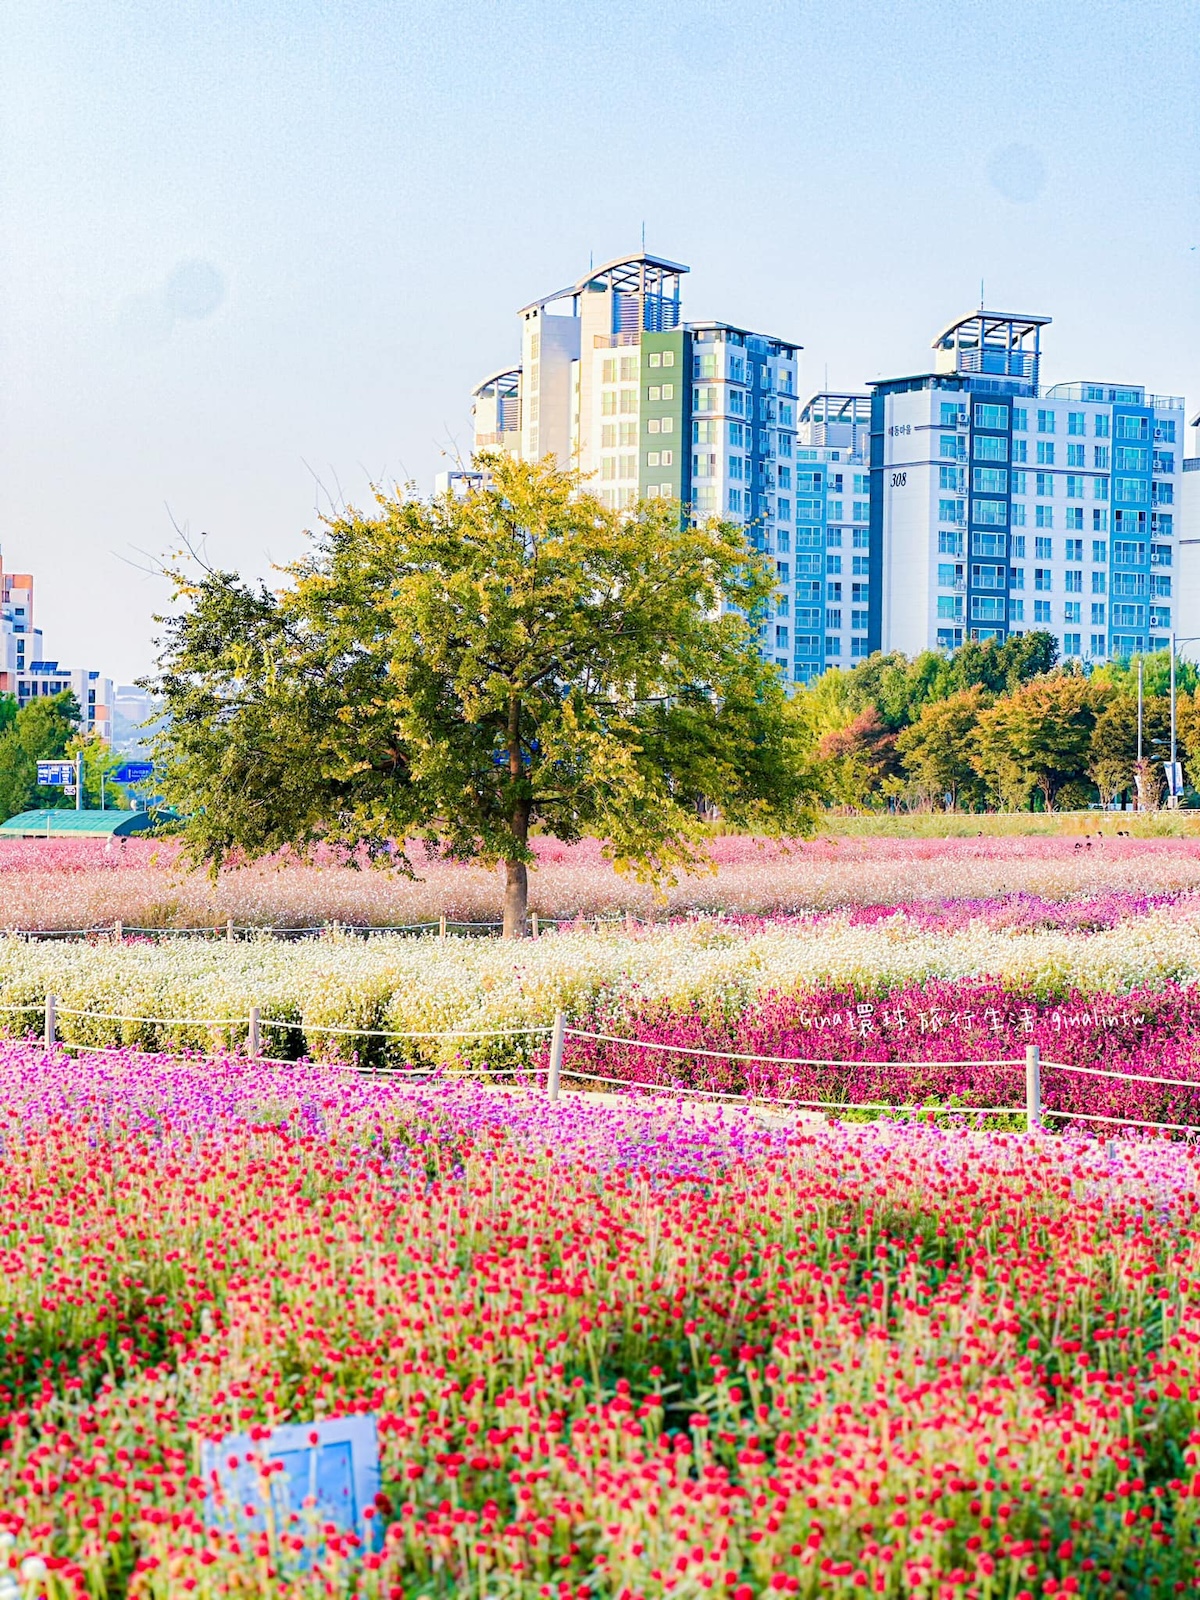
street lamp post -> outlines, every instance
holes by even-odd
[[[1178,809],[1178,795],[1176,791],[1176,770],[1177,752],[1176,719],[1176,648],[1179,643],[1196,642],[1200,636],[1177,636],[1173,628],[1170,633],[1170,665],[1170,787],[1169,804],[1171,809]],[[1176,546],[1191,545],[1200,545],[1200,537],[1176,540]]]
[[[1178,793],[1176,789],[1177,738],[1176,701],[1176,668],[1175,659],[1177,646],[1182,643],[1200,641],[1200,635],[1192,636],[1179,636],[1172,630],[1170,634],[1169,690],[1170,704],[1170,770],[1169,774],[1170,792],[1168,802],[1171,809],[1178,809]]]

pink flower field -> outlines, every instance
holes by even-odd
[[[790,843],[722,836],[711,841],[717,871],[689,876],[661,895],[611,870],[595,840],[568,847],[551,840],[535,841],[539,865],[531,878],[531,909],[546,919],[631,913],[650,918],[698,912],[777,915],[807,910],[1027,894],[1054,901],[1118,891],[1134,895],[1191,893],[1200,887],[1200,839],[1129,839],[1105,838],[821,839]],[[132,928],[252,926],[300,927],[335,922],[383,926],[435,921],[442,915],[470,922],[495,921],[500,901],[500,877],[480,869],[432,861],[416,850],[417,879],[351,867],[330,854],[308,865],[281,859],[225,872],[215,881],[183,867],[176,842],[133,839],[111,843],[33,840],[0,842],[0,883],[5,927],[28,929],[86,929],[119,921]]]

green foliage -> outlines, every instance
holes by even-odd
[[[565,841],[591,832],[605,840],[617,867],[657,880],[704,858],[702,801],[715,803],[731,826],[799,830],[810,825],[809,787],[778,673],[760,660],[750,621],[773,589],[773,576],[736,528],[716,522],[693,528],[670,501],[649,501],[619,514],[581,490],[578,475],[498,457],[488,460],[489,486],[466,498],[426,503],[380,495],[373,518],[351,511],[329,523],[279,595],[245,585],[231,572],[209,572],[183,589],[190,604],[167,624],[157,689],[169,715],[156,743],[167,798],[190,817],[186,833],[194,858],[216,867],[233,851],[251,857],[326,840],[364,848],[372,858],[407,866],[393,843],[420,835],[452,858],[507,864],[506,932],[522,932],[529,829],[534,822]]]
[[[1096,669],[1093,674],[1094,680],[1123,694],[1136,696],[1138,661],[1143,665],[1143,695],[1164,698],[1169,696],[1170,674],[1170,650],[1163,650],[1149,654],[1116,660]],[[1176,695],[1193,694],[1200,686],[1200,675],[1195,665],[1177,654],[1176,661]]]
[[[1105,802],[1134,788],[1137,758],[1137,696],[1117,690],[1108,695],[1103,709],[1098,716],[1091,739],[1088,772]],[[1142,751],[1145,762],[1160,763],[1169,758],[1170,702],[1166,696],[1144,696]]]
[[[990,700],[983,689],[977,685],[956,691],[945,698],[926,702],[918,719],[903,730],[897,738],[897,750],[906,777],[920,799],[939,803],[947,795],[952,808],[976,809],[985,799],[985,785],[972,759],[978,716]]]
[[[54,759],[66,756],[79,719],[79,708],[73,694],[67,692],[56,696],[35,698],[18,711],[12,696],[0,696],[0,809],[2,820],[38,807],[56,808],[72,804],[60,789],[39,787],[36,780],[36,764],[39,759]]]
[[[1054,667],[1058,650],[1054,639],[1046,633],[1031,633],[1003,641],[969,641],[953,654],[927,650],[910,659],[899,652],[873,655],[853,669],[826,674],[798,692],[798,699],[811,699],[814,723],[823,720],[817,706],[825,711],[823,733],[844,725],[872,706],[890,731],[897,733],[917,720],[925,706],[966,690],[979,689],[993,695],[1010,692]],[[828,712],[835,703],[840,708],[840,720],[830,720]]]

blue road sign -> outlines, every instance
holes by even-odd
[[[145,762],[129,761],[122,764],[112,773],[112,780],[120,784],[134,784],[144,781],[153,775],[153,763]]]
[[[37,781],[39,785],[59,787],[65,787],[75,784],[77,776],[75,761],[38,760],[37,765]]]

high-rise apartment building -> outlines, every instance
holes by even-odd
[[[869,653],[870,578],[869,457],[870,400],[866,394],[818,393],[800,410],[794,472],[794,550],[790,560],[777,560],[782,593],[776,603],[793,605],[794,649],[791,674],[796,682],[809,681],[830,667],[854,665]]]
[[[0,557],[0,692],[14,696],[20,708],[38,697],[73,691],[81,711],[80,727],[111,739],[112,727],[112,684],[93,670],[61,668],[57,660],[45,660],[43,635],[34,622],[34,581],[31,574],[5,572]]]
[[[683,322],[680,287],[686,266],[640,252],[608,262],[571,285],[521,310],[521,363],[486,378],[473,393],[474,449],[507,451],[529,461],[551,454],[585,472],[604,503],[617,509],[644,498],[679,498],[701,515],[718,514],[747,527],[754,545],[777,559],[781,582],[772,617],[762,625],[763,652],[793,676],[792,546],[796,495],[797,361],[799,345],[723,322]],[[806,623],[806,640],[824,636],[823,628]]]
[[[1183,481],[1184,402],[1134,385],[1088,382],[1041,386],[1041,335],[1050,318],[979,310],[952,323],[934,340],[931,370],[871,384],[867,394],[818,393],[798,404],[798,344],[723,322],[684,322],[680,289],[687,267],[642,252],[612,261],[520,311],[521,361],[484,379],[473,395],[474,450],[502,450],[531,461],[549,454],[580,469],[611,508],[664,495],[745,526],[752,543],[774,561],[779,586],[759,633],[763,653],[798,683],[882,649],[911,653],[1035,630],[1052,632],[1064,657],[1097,661],[1163,647],[1179,620],[1178,522]]]
[[[1088,382],[1040,387],[1041,333],[1050,318],[980,311],[954,322],[934,341],[934,371],[872,384],[871,463],[872,649],[956,649],[966,638],[998,639],[1036,629],[1053,633],[1065,658],[1105,659],[1165,647],[1174,622],[1177,523],[1182,468],[1183,400],[1134,385]]]

